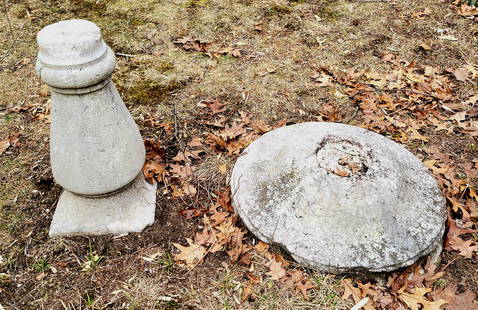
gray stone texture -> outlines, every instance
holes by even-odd
[[[64,191],[58,201],[50,228],[49,235],[51,237],[84,234],[92,235],[111,234],[120,234],[132,232],[140,232],[148,226],[153,224],[155,215],[156,189],[156,185],[152,185],[145,181],[144,177],[141,172],[129,187],[119,193],[103,198],[90,198],[74,194],[68,191]]]
[[[262,241],[276,243],[286,248],[299,263],[333,273],[359,273],[391,271],[412,264],[419,258],[430,253],[440,244],[445,229],[446,211],[444,198],[435,180],[417,158],[403,147],[384,137],[361,128],[341,124],[312,122],[280,128],[266,134],[251,144],[237,161],[232,172],[231,185],[233,196],[233,204],[246,226]]]
[[[146,185],[141,172],[145,157],[145,149],[139,130],[111,80],[111,76],[116,62],[114,52],[102,41],[100,30],[94,23],[84,20],[66,20],[44,27],[38,34],[37,39],[39,51],[36,67],[37,72],[41,79],[49,85],[52,93],[50,143],[50,155],[53,175],[57,183],[66,188],[58,202],[51,227],[50,236],[81,233],[94,234],[136,232],[153,223],[156,185]]]
[[[112,82],[108,82],[103,88],[80,96],[60,93],[52,91],[50,145],[52,171],[57,183],[72,192],[87,195],[99,195],[114,191],[130,183],[142,168],[145,158],[144,145],[138,128],[125,106]]]
[[[114,54],[101,39],[100,30],[95,24],[84,20],[70,20],[56,23],[45,27],[38,34],[37,40],[40,48],[36,69],[43,81],[52,87],[52,95],[50,147],[52,169],[56,182],[69,191],[84,195],[99,195],[114,191],[129,184],[137,175],[143,165],[145,156],[144,146],[139,131],[110,78],[115,62]]]

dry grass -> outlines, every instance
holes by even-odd
[[[258,118],[272,122],[285,118],[292,120],[316,120],[323,103],[332,103],[345,110],[355,110],[349,98],[335,98],[333,89],[320,88],[309,78],[315,65],[344,70],[351,67],[383,69],[382,54],[393,53],[405,59],[444,68],[478,62],[478,54],[469,52],[478,48],[476,23],[456,15],[447,4],[438,1],[356,2],[352,1],[276,0],[190,0],[42,1],[6,1],[0,23],[0,140],[12,132],[21,132],[22,146],[0,156],[0,303],[7,309],[102,309],[108,306],[117,309],[345,309],[351,304],[340,299],[339,278],[309,271],[320,288],[310,291],[311,301],[305,301],[300,295],[285,291],[274,282],[265,280],[257,287],[256,300],[238,304],[245,271],[243,267],[230,265],[224,255],[214,255],[191,273],[165,262],[146,263],[141,257],[156,250],[167,256],[174,243],[195,229],[193,223],[176,223],[177,234],[166,236],[155,233],[168,226],[181,207],[178,201],[159,206],[158,223],[142,235],[127,236],[118,240],[107,237],[48,240],[47,233],[53,206],[60,190],[56,185],[42,183],[42,176],[48,175],[48,120],[37,117],[48,112],[48,98],[41,95],[42,84],[34,74],[36,52],[35,35],[45,25],[68,18],[86,18],[98,24],[102,29],[106,42],[117,52],[132,57],[118,56],[118,65],[113,78],[129,109],[140,125],[145,115],[153,115],[164,121],[172,121],[176,110],[182,139],[201,134],[203,128],[194,122],[198,115],[197,102],[209,98],[221,98],[232,111],[248,111]],[[198,168],[197,178],[212,189],[222,188],[228,177],[218,172],[217,167],[225,163],[230,170],[233,160],[210,154]],[[184,51],[172,41],[185,36],[211,43],[209,51],[231,48],[240,49],[242,56],[237,58],[226,55],[211,58],[203,53]],[[93,272],[82,272],[80,263],[84,260],[90,243],[105,258]],[[426,6],[432,12],[423,19],[411,18],[413,12],[422,11]],[[459,39],[451,41],[439,39],[440,28]],[[144,135],[159,136],[158,130],[141,126]],[[8,114],[6,107],[19,106],[23,111]],[[431,52],[420,49],[421,43],[432,45]],[[48,263],[43,275],[38,269],[42,261]],[[258,260],[255,267],[265,269],[265,262]],[[462,86],[461,91],[469,91],[470,86]]]

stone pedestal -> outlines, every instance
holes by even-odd
[[[403,147],[384,137],[361,128],[335,123],[304,123],[277,129],[266,134],[248,146],[235,165],[231,177],[231,188],[233,204],[246,226],[262,241],[276,243],[286,248],[299,263],[333,273],[354,273],[387,272],[413,264],[417,259],[440,247],[445,228],[446,214],[445,200],[435,180],[417,158]]]
[[[36,69],[38,74],[44,82],[50,86],[52,94],[50,142],[50,153],[53,176],[58,184],[65,188],[58,202],[50,230],[50,236],[80,234],[98,234],[138,232],[154,222],[155,198],[156,186],[146,183],[141,172],[145,157],[144,145],[138,128],[125,106],[110,77],[115,67],[115,57],[113,52],[102,40],[99,28],[93,23],[83,20],[67,20],[47,26],[38,33],[37,40],[40,49]]]

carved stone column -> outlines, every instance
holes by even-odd
[[[111,75],[115,67],[115,54],[102,40],[100,30],[94,23],[84,20],[66,20],[45,27],[38,33],[37,41],[40,48],[36,68],[38,74],[43,81],[50,86],[52,95],[50,143],[50,153],[53,175],[57,183],[65,189],[59,199],[50,229],[50,236],[81,234],[97,234],[138,232],[154,222],[156,186],[147,183],[141,173],[145,158],[145,150],[139,130],[111,80]]]

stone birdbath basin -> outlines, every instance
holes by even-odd
[[[445,201],[435,179],[414,155],[398,144],[380,135],[358,127],[334,123],[310,122],[277,129],[266,134],[248,146],[233,168],[231,180],[233,204],[246,226],[262,241],[279,244],[287,250],[298,263],[332,273],[388,272],[412,264],[419,258],[428,254],[441,245],[442,237],[445,229],[446,213]]]

